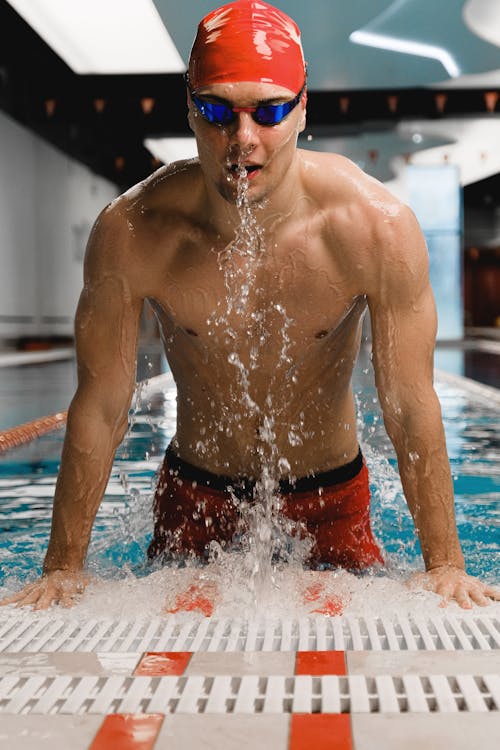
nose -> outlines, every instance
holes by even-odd
[[[258,138],[258,125],[252,118],[251,112],[243,110],[238,110],[236,119],[231,127],[230,134],[230,144],[246,150],[255,148]]]

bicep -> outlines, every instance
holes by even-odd
[[[404,238],[408,243],[406,247],[406,258],[390,258],[384,271],[382,284],[368,300],[371,318],[373,359],[376,383],[382,407],[390,412],[391,406],[399,411],[419,400],[424,401],[432,390],[433,372],[433,357],[437,325],[436,309],[428,272],[428,259],[426,247],[419,230],[415,229]]]
[[[388,301],[381,304],[370,305],[374,364],[377,376],[381,379],[399,374],[415,381],[419,376],[424,377],[432,376],[432,367],[436,330],[436,314],[433,294],[429,283],[421,293],[416,303],[404,305]]]
[[[137,339],[143,300],[134,290],[130,281],[132,274],[120,269],[119,258],[106,259],[99,246],[91,248],[86,261],[85,285],[80,298],[75,319],[75,338],[78,368],[78,387],[77,394],[80,400],[86,402],[88,408],[97,407],[107,417],[113,421],[126,415],[135,384]]]
[[[373,359],[376,386],[387,432],[395,445],[401,437],[410,436],[414,439],[420,434],[437,434],[441,411],[433,385],[433,359],[436,325],[435,306],[431,288],[429,284],[422,292],[416,305],[406,306],[385,304],[381,307],[375,306],[372,311]]]

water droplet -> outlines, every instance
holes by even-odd
[[[292,430],[291,429],[288,433],[288,440],[291,446],[296,447],[296,446],[300,446],[302,444],[302,440],[299,435]]]
[[[289,461],[284,457],[280,457],[278,461],[278,469],[283,473],[290,473],[291,471],[291,467]]]

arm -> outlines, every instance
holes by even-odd
[[[425,242],[415,219],[406,208],[390,227],[386,223],[376,242],[381,264],[376,275],[377,285],[368,296],[372,325],[375,378],[387,432],[395,448],[403,489],[419,537],[427,575],[420,579],[421,584],[441,594],[445,601],[454,597],[462,607],[471,607],[471,599],[478,604],[487,604],[486,595],[498,599],[498,593],[465,574],[463,556],[457,534],[452,483],[439,402],[433,387],[433,355],[436,331],[436,312],[428,275],[428,260]]]
[[[136,346],[142,298],[135,293],[129,280],[135,278],[131,270],[127,247],[128,238],[120,226],[123,221],[108,209],[97,222],[90,239],[85,263],[84,284],[75,320],[75,332],[78,368],[78,387],[69,409],[66,433],[54,501],[51,535],[43,568],[43,578],[3,602],[16,601],[19,605],[34,604],[37,609],[48,607],[54,600],[69,605],[73,596],[83,590],[88,580],[82,571],[95,517],[106,487],[115,452],[127,429],[129,407],[135,383],[136,361]]]

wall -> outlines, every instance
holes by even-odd
[[[82,284],[82,269],[85,246],[90,229],[98,213],[117,193],[116,187],[52,147],[0,112],[0,340],[25,336],[72,335],[73,318]]]

